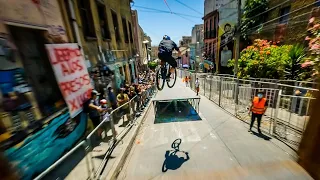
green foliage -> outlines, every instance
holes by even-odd
[[[238,61],[239,69],[238,67],[238,72],[237,76],[240,78],[248,78],[250,77],[257,78],[283,79],[285,74],[285,68],[287,61],[288,63],[290,58],[289,56],[289,52],[292,46],[288,45],[278,46],[267,41],[268,40],[263,40],[257,39],[252,46],[249,46],[242,51],[240,55],[240,59]],[[229,67],[234,66],[234,60],[230,60],[228,65]]]
[[[306,54],[304,46],[299,44],[293,45],[285,45],[279,46],[271,42],[271,41],[256,39],[253,45],[249,46],[242,51],[238,63],[239,67],[237,76],[240,78],[250,78],[248,77],[257,78],[282,79],[299,80],[307,80],[311,75],[311,69],[307,67],[301,68],[305,61]],[[234,60],[230,60],[228,64],[229,67],[234,66]]]
[[[304,61],[304,59],[306,55],[304,46],[299,44],[295,44],[297,45],[293,45],[291,49],[289,50],[288,54],[289,58],[285,66],[285,77],[286,79],[295,80],[302,80],[305,78],[304,75],[305,69],[301,68],[301,65]]]
[[[308,46],[308,56],[309,57],[305,58],[305,62],[301,65],[302,68],[309,71],[310,73],[310,78],[311,76],[314,80],[315,79],[319,78],[320,64],[320,22],[313,17],[309,20],[309,23],[308,28],[309,36],[306,37],[306,40],[309,41]]]
[[[151,69],[155,69],[157,66],[158,65],[157,62],[153,61],[152,61],[148,63],[148,67]]]
[[[268,6],[268,0],[246,0],[246,1],[243,14],[242,13],[241,24],[241,28],[240,26],[242,38],[247,39],[248,30],[249,31],[253,30],[251,29],[263,23],[265,16],[263,15],[255,16],[257,15],[266,10],[267,10]]]

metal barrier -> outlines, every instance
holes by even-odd
[[[43,178],[50,172],[58,166],[64,161],[72,154],[76,151],[80,149],[81,147],[85,149],[86,153],[87,151],[86,146],[86,142],[84,141],[82,141],[78,144],[63,156],[48,168],[35,178],[35,180],[39,180]],[[90,176],[90,172],[89,161],[86,155],[86,164],[88,172],[88,176]]]
[[[264,90],[268,101],[268,108],[261,123],[261,129],[266,132],[280,139],[293,149],[297,150],[303,133],[309,120],[310,106],[318,90],[310,87],[315,87],[315,83],[311,82],[293,81],[290,80],[258,79],[253,78],[249,79],[239,79],[232,76],[216,75],[218,76],[193,73],[191,73],[185,70],[178,70],[180,77],[191,76],[190,88],[195,91],[195,81],[198,77],[200,84],[200,94],[205,96],[218,105],[241,120],[247,123],[251,123],[251,118],[249,113],[249,109],[253,98],[259,90]],[[305,92],[298,96],[296,94],[297,89],[298,91]],[[297,86],[298,83],[301,86]]]
[[[137,115],[143,111],[156,91],[156,87],[153,85],[148,88],[140,94],[135,96],[131,100],[124,104],[111,111],[101,122],[98,126],[91,131],[87,137],[64,155],[48,168],[34,179],[39,180],[43,178],[56,168],[75,152],[81,148],[83,148],[85,151],[86,166],[88,171],[88,177],[85,179],[97,179],[100,175],[106,162],[108,155],[112,150],[120,136],[132,126],[134,125]],[[109,140],[107,150],[103,159],[99,164],[95,164],[93,157],[93,150],[95,146],[99,140],[94,139],[99,130],[103,130],[102,134],[104,133],[106,138],[107,132],[111,129],[112,135],[112,139]],[[123,122],[122,127],[114,123],[121,120],[122,118],[124,123],[126,118],[128,123],[126,126]],[[116,130],[120,130],[119,132]]]

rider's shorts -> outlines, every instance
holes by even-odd
[[[176,58],[171,57],[173,56],[168,53],[158,53],[158,58],[163,61],[167,62],[169,64],[173,67],[175,68],[177,67],[177,63],[175,59]]]

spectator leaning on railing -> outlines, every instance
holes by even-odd
[[[123,87],[122,89],[121,87],[120,92],[117,96],[117,100],[118,106],[119,107],[128,102],[129,102],[129,98],[127,94],[124,93],[125,89]],[[121,107],[120,111],[122,115],[126,115],[126,116],[129,121],[129,116],[127,115],[131,112],[130,111],[128,103],[127,105],[125,105],[122,107]]]
[[[100,109],[99,97],[100,93],[99,93],[95,90],[93,90],[91,94],[91,98],[90,98],[88,106],[88,110],[89,116],[95,128],[96,127],[100,124],[100,113],[104,111],[101,107]],[[100,130],[97,131],[99,138],[100,136],[102,131]]]

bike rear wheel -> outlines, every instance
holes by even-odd
[[[174,73],[171,73],[169,81],[167,81],[167,85],[170,89],[171,88],[175,85],[177,76],[177,72],[175,68]],[[168,70],[169,73],[171,67],[169,67]]]
[[[162,77],[162,67],[158,69],[156,75],[156,82],[157,88],[158,90],[162,90],[164,87],[165,82],[165,78]]]

